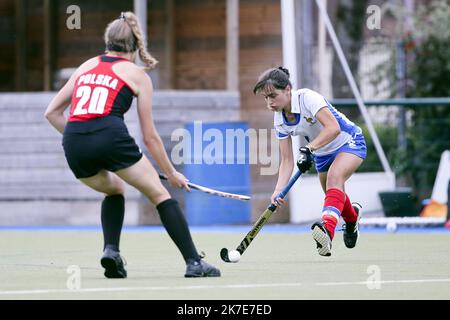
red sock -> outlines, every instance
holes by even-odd
[[[340,190],[335,188],[330,188],[332,189],[327,190],[322,214],[322,219],[326,228],[330,235],[331,239],[333,239],[335,231],[336,226],[338,222],[340,216],[343,210],[345,201],[345,193]]]
[[[355,223],[357,220],[357,214],[352,205],[348,195],[346,193],[346,197],[343,210],[341,215],[343,219],[346,223]]]
[[[330,236],[331,240],[333,240],[336,226],[338,222],[338,220],[334,217],[330,215],[326,215],[322,216],[322,221],[324,222],[324,226],[327,230]]]

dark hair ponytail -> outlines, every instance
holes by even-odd
[[[255,94],[262,90],[266,90],[268,88],[272,87],[276,89],[284,89],[288,86],[293,87],[289,79],[290,75],[288,69],[284,68],[281,66],[277,68],[272,68],[265,71],[260,75],[256,84],[254,87],[253,92]]]
[[[285,73],[288,77],[290,77],[290,73],[289,73],[288,69],[284,68],[281,66],[279,66],[278,69]]]

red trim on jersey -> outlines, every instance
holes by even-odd
[[[72,98],[72,104],[68,121],[88,121],[97,118],[109,115],[115,109],[115,114],[123,114],[128,110],[129,106],[120,105],[116,100],[120,91],[125,86],[129,88],[132,94],[134,93],[130,86],[112,70],[112,66],[116,63],[127,59],[122,58],[118,60],[109,62],[102,61],[102,57],[99,55],[97,66],[85,72],[76,78]]]
[[[115,72],[114,71],[111,66],[111,70],[116,76],[116,77],[123,81],[125,84],[136,97],[137,93],[138,92],[135,92],[133,88],[122,78]],[[123,57],[114,55],[109,55],[108,53],[108,57],[109,57],[117,58],[122,59],[111,63],[114,64],[117,62],[123,61],[124,60],[130,62],[132,61],[128,59]],[[101,58],[100,56],[99,59]]]
[[[114,75],[124,83],[126,87],[128,87],[131,92],[132,92],[135,97],[137,94],[131,86],[124,80],[123,79],[123,78],[118,75],[117,74],[117,73],[112,70],[112,67],[111,70],[113,74],[114,72]]]

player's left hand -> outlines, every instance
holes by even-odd
[[[297,167],[299,168],[300,172],[304,173],[308,171],[311,167],[314,159],[311,150],[306,146],[300,148],[300,155],[297,161]]]
[[[177,171],[173,172],[168,178],[169,181],[172,186],[187,190],[188,191],[190,191],[190,186],[189,188],[188,182],[189,180],[181,173]]]
[[[275,190],[272,195],[271,198],[271,203],[276,206],[280,208],[281,207],[286,204],[286,201],[284,199],[276,197],[278,196],[278,194],[283,190]]]

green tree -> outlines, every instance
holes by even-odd
[[[420,8],[415,19],[415,32],[405,36],[404,41],[407,45],[408,53],[408,77],[407,97],[450,97],[450,8],[445,0],[432,1],[429,6]],[[404,156],[404,171],[412,182],[418,197],[422,199],[430,196],[442,152],[450,148],[450,106],[411,107],[412,113],[411,124],[408,128],[408,147]]]
[[[397,19],[397,25],[393,30],[391,38],[383,39],[387,43],[393,39],[397,43],[401,43],[406,56],[406,72],[405,91],[406,97],[450,97],[450,7],[446,0],[433,0],[419,7],[413,17],[402,5],[402,1],[392,2],[390,6],[390,13]],[[381,140],[385,150],[390,150],[387,155],[398,178],[405,178],[408,183],[414,190],[416,198],[423,199],[430,197],[442,152],[450,148],[450,106],[406,106],[411,119],[407,122],[407,149],[392,152],[392,140]],[[377,70],[371,76],[371,83],[382,90],[386,79],[390,87],[391,97],[396,96],[398,92],[396,68],[399,64],[394,57],[398,57],[395,50],[399,50],[398,46],[392,46],[391,58],[377,66]],[[378,127],[377,132],[385,135],[391,129]],[[404,22],[412,17],[412,26],[406,26]]]
[[[359,62],[359,53],[363,44],[363,33],[365,25],[364,23],[366,18],[365,11],[367,7],[368,0],[341,0],[337,2],[336,15],[334,25],[335,23],[336,32],[341,44],[343,50],[348,60],[349,66],[353,74],[357,73]],[[333,95],[336,98],[349,98],[353,96],[338,58],[336,54],[333,57],[332,71]]]

